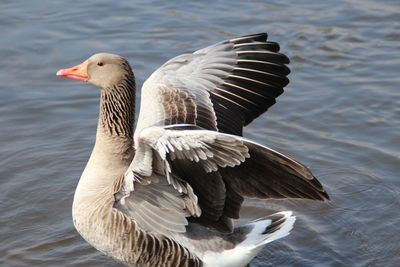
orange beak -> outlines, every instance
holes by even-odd
[[[57,71],[56,75],[80,81],[84,81],[87,82],[88,78],[87,70],[88,62],[87,60],[82,63],[76,66],[66,69],[61,69],[58,71]]]

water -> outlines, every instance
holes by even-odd
[[[0,12],[0,124],[0,266],[120,266],[83,242],[72,226],[71,214],[73,192],[92,148],[97,120],[99,90],[91,86],[57,78],[54,73],[60,68],[78,64],[95,52],[106,51],[121,54],[128,58],[135,69],[139,85],[160,65],[173,56],[194,50],[237,35],[267,31],[271,39],[280,42],[282,51],[291,57],[291,82],[275,106],[245,130],[245,136],[294,156],[309,166],[329,191],[332,201],[324,203],[309,201],[247,201],[243,213],[244,218],[264,215],[273,210],[293,210],[298,219],[291,235],[270,245],[252,262],[252,266],[400,266],[400,179],[400,136],[400,94],[398,86],[400,82],[400,6],[398,1],[298,1],[288,4],[281,1],[213,1],[209,3],[182,1],[75,1],[2,1]]]

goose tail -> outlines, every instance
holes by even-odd
[[[225,267],[242,267],[247,265],[261,250],[266,244],[289,235],[296,219],[294,215],[293,217],[291,211],[283,211],[256,220],[244,225],[235,228],[233,235],[239,236],[245,234],[241,242],[236,245],[233,249],[225,250],[219,253],[212,255],[203,259],[206,267],[216,266]]]

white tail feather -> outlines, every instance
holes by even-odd
[[[291,211],[286,211],[282,212],[279,212],[252,222],[236,229],[253,227],[251,230],[246,236],[244,240],[233,248],[219,253],[213,252],[209,252],[204,255],[203,262],[205,263],[205,267],[242,267],[249,263],[261,250],[266,244],[278,239],[282,238],[288,235],[293,227],[296,218],[293,216]]]

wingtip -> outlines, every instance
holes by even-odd
[[[330,201],[331,200],[330,197],[326,191],[324,189],[323,193],[324,197],[323,201]]]
[[[231,42],[236,43],[240,42],[241,41],[250,39],[254,40],[261,41],[265,42],[268,38],[268,34],[265,32],[261,32],[263,33],[258,33],[245,35],[230,39]]]
[[[324,188],[323,186],[318,179],[314,176],[313,175],[312,184],[314,186],[316,190],[317,189],[319,194],[317,195],[320,197],[316,199],[318,200],[325,201],[329,201],[330,199],[330,198],[327,192]]]

